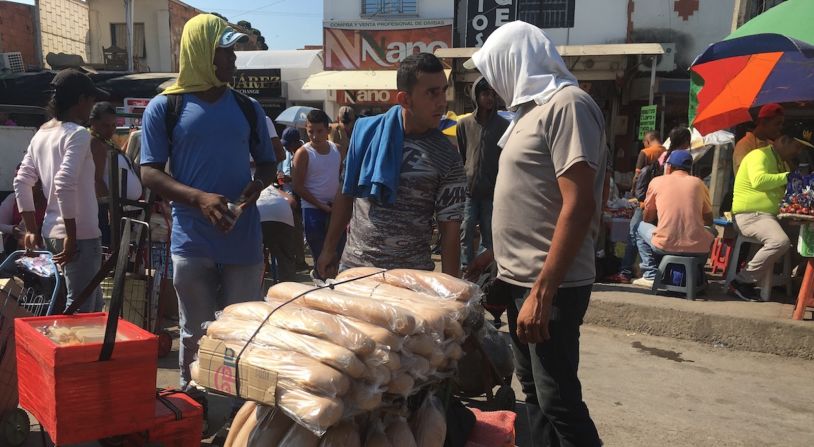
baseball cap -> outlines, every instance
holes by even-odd
[[[802,144],[810,148],[814,148],[814,130],[810,127],[798,122],[786,128],[786,129],[783,133],[788,136],[793,138]]]
[[[218,46],[222,48],[228,48],[233,46],[237,43],[244,43],[249,40],[249,36],[243,33],[237,31],[231,27],[227,27],[221,35],[220,40],[219,38]]]
[[[693,160],[691,155],[689,151],[683,150],[676,150],[671,153],[666,162],[672,166],[688,170],[692,168]]]
[[[779,104],[773,103],[764,105],[759,109],[758,118],[763,119],[771,118],[784,115],[784,111],[782,106]]]
[[[301,140],[301,134],[296,128],[288,127],[282,133],[280,140],[284,147],[288,148]]]
[[[84,73],[75,69],[63,69],[51,80],[51,86],[57,91],[71,91],[93,97],[100,100],[104,100],[109,98],[109,93],[96,87],[91,79]]]

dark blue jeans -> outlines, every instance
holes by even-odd
[[[553,301],[549,326],[550,340],[539,344],[522,344],[516,336],[517,315],[529,291],[526,287],[510,286],[515,305],[509,305],[507,310],[517,375],[525,396],[525,402],[529,421],[531,445],[537,447],[593,447],[603,445],[582,396],[581,384],[578,378],[580,326],[589,303],[592,286],[559,289]]]
[[[622,261],[620,267],[620,273],[627,275],[629,277],[633,277],[633,268],[638,252],[637,245],[638,233],[637,233],[639,225],[643,219],[643,212],[640,206],[635,209],[630,222],[628,243],[627,243]]]
[[[311,251],[315,265],[322,251],[330,220],[330,213],[314,208],[302,208],[303,220],[303,225],[306,239]],[[344,233],[336,249],[338,259],[340,259],[345,245],[346,237]]]

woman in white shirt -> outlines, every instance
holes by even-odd
[[[91,135],[83,125],[87,121],[95,101],[106,97],[107,93],[96,88],[88,76],[76,70],[68,69],[58,72],[51,84],[55,91],[48,107],[53,118],[42,126],[32,139],[14,182],[15,196],[26,226],[25,249],[35,249],[43,245],[54,254],[54,261],[62,266],[67,288],[67,305],[71,304],[86,287],[101,267],[101,247],[95,186],[94,165],[90,147]],[[48,203],[42,227],[36,223],[33,188],[38,179],[42,179],[43,191]],[[99,287],[80,308],[80,312],[100,311],[103,303]]]

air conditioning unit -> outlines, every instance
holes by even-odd
[[[657,56],[656,71],[659,72],[671,72],[677,68],[675,60],[676,52],[676,45],[673,43],[660,43],[665,50],[664,54]],[[650,71],[651,63],[649,56],[640,56],[639,71]]]
[[[22,56],[21,52],[10,52],[6,53],[0,53],[0,72],[25,72],[25,67]]]

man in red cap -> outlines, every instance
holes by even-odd
[[[747,132],[744,137],[739,140],[736,145],[733,156],[733,172],[736,175],[743,159],[748,153],[755,149],[769,146],[774,140],[780,136],[784,125],[784,112],[781,105],[772,103],[762,106],[758,113],[758,117],[755,123],[755,127],[751,132]]]

